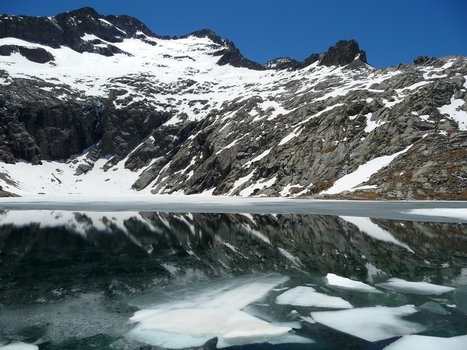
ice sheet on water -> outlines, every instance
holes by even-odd
[[[277,274],[227,279],[202,285],[189,287],[184,290],[172,291],[160,294],[153,294],[144,298],[134,299],[130,304],[146,308],[136,312],[130,320],[138,323],[127,335],[133,339],[157,346],[173,348],[181,348],[202,345],[211,339],[218,337],[218,348],[248,343],[273,341],[277,343],[286,342],[311,342],[308,339],[287,334],[292,328],[288,325],[283,325],[266,321],[242,311],[246,306],[262,298],[271,290],[278,285],[288,280],[288,277]]]
[[[156,331],[158,336],[153,338],[149,343],[159,346],[175,347],[200,346],[210,339],[218,336],[218,347],[222,347],[258,341],[264,341],[270,338],[279,337],[288,333],[292,329],[289,327],[282,327],[273,325],[256,317],[250,315],[242,311],[228,308],[211,309],[207,308],[199,308],[195,309],[176,309],[160,310],[152,315],[145,313],[146,318],[142,318],[137,312],[135,316],[139,321],[139,326],[131,331],[137,340],[141,333],[149,333],[146,331]],[[167,344],[161,344],[159,337],[159,332],[173,335],[170,337],[164,337]],[[175,344],[171,337],[178,338]],[[179,335],[182,335],[183,343],[182,344]]]
[[[407,213],[415,215],[431,216],[435,216],[448,217],[458,219],[467,219],[467,208],[419,208],[407,210]]]
[[[351,308],[353,307],[350,303],[343,299],[338,297],[331,296],[316,292],[316,291],[313,287],[298,286],[283,293],[276,298],[276,303],[284,305],[307,306],[311,306],[329,308]]]
[[[381,306],[334,311],[311,312],[311,315],[314,320],[329,327],[340,331],[372,342],[399,336],[421,332],[425,330],[425,327],[419,324],[401,319],[401,317],[411,315],[417,311],[413,305],[390,308]]]
[[[130,301],[130,304],[141,309],[168,308],[172,309],[181,308],[216,308],[223,307],[227,305],[231,308],[239,310],[260,299],[271,290],[275,287],[287,281],[289,278],[283,275],[272,273],[274,274],[261,275],[224,279],[217,281],[182,288],[168,289],[159,292],[136,298]]]
[[[387,282],[378,284],[376,285],[387,289],[394,290],[400,292],[413,293],[417,294],[438,295],[449,292],[455,290],[455,288],[446,286],[437,285],[425,282],[411,282],[396,278],[391,278]]]
[[[447,315],[451,313],[446,310],[439,304],[433,301],[429,301],[421,305],[420,308],[427,311],[438,314],[443,315]]]
[[[38,350],[39,348],[37,345],[29,344],[22,342],[10,342],[12,343],[2,345],[0,342],[0,350]]]
[[[420,349],[427,350],[437,350],[441,349],[458,350],[463,350],[467,349],[467,335],[445,338],[417,335],[406,335],[396,341],[383,349],[388,350],[403,350],[407,349],[416,350]]]
[[[362,282],[356,281],[330,273],[328,273],[326,277],[328,284],[342,288],[373,293],[381,293],[380,291],[373,287]]]

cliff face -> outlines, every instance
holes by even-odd
[[[30,192],[53,193],[78,182],[85,182],[98,173],[126,176],[125,191],[195,194],[208,191],[216,195],[314,196],[347,198],[440,199],[467,199],[467,98],[466,93],[467,61],[466,57],[418,58],[411,64],[377,70],[367,64],[367,56],[354,40],[340,41],[326,52],[312,55],[302,62],[282,57],[262,65],[244,58],[233,43],[208,30],[202,30],[180,38],[159,37],[138,20],[127,16],[101,16],[89,7],[48,18],[1,16],[0,21],[0,152],[0,183],[7,191],[22,194],[27,180],[12,170],[21,159],[34,164],[30,171],[37,171],[59,160],[69,165],[63,168],[51,166],[42,183],[32,185]],[[74,184],[78,192],[85,189]],[[53,189],[46,184],[55,181]]]

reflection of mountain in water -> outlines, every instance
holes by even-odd
[[[21,212],[5,212],[0,215],[0,275],[2,282],[0,289],[0,303],[18,302],[18,296],[12,297],[17,289],[25,290],[23,298],[34,300],[53,290],[68,292],[73,291],[104,290],[108,293],[125,293],[132,294],[171,283],[185,284],[193,281],[206,280],[218,276],[235,276],[258,272],[279,272],[287,275],[305,273],[325,274],[330,272],[364,281],[373,281],[380,273],[402,278],[429,277],[436,282],[440,268],[451,269],[448,274],[456,276],[467,261],[467,224],[458,224],[373,220],[364,226],[360,222],[333,216],[308,215],[192,214],[178,214],[143,212],[83,213],[60,211],[25,211]]]

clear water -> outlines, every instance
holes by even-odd
[[[276,338],[264,337],[251,344],[247,340],[228,347],[234,349],[381,349],[397,340],[399,336],[373,341],[318,323],[310,323],[311,313],[336,309],[316,306],[280,305],[275,298],[296,286],[312,286],[316,292],[346,300],[356,309],[376,306],[395,307],[414,305],[416,312],[398,319],[412,322],[424,328],[419,334],[440,337],[467,335],[467,224],[454,219],[424,221],[358,218],[344,216],[291,214],[246,214],[135,212],[118,211],[4,210],[0,215],[0,345],[16,341],[37,345],[39,349],[166,349],[156,342],[132,336],[132,330],[138,325],[128,320],[140,309],[156,309],[162,305],[174,305],[182,301],[191,302],[222,284],[240,286],[237,282],[267,276],[284,276],[285,280],[242,308],[244,312],[273,324],[289,324],[293,328],[289,333],[314,342],[275,344]],[[454,290],[439,295],[387,289],[379,285],[391,278],[449,286]],[[326,277],[328,272],[376,287],[379,293],[370,293],[328,285]],[[216,339],[210,339],[205,345],[182,343],[182,334],[174,333],[167,337],[174,340],[172,347],[216,349]]]

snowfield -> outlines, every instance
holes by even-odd
[[[165,40],[146,36],[138,31],[139,38],[127,38],[118,43],[110,43],[92,34],[85,34],[81,39],[88,42],[100,40],[103,46],[112,44],[124,52],[109,57],[87,52],[79,53],[66,47],[54,48],[13,38],[0,38],[0,45],[14,45],[48,50],[56,60],[43,64],[31,62],[17,52],[7,56],[0,56],[0,67],[4,67],[9,75],[0,82],[6,89],[13,78],[29,79],[34,77],[47,83],[42,89],[49,91],[60,89],[70,92],[78,92],[95,98],[107,97],[112,89],[120,89],[125,92],[118,96],[114,102],[116,109],[140,101],[157,111],[168,111],[177,105],[177,114],[167,121],[167,125],[205,118],[210,111],[222,108],[228,102],[234,100],[240,103],[252,98],[262,99],[255,109],[247,112],[253,121],[272,120],[296,110],[300,107],[287,105],[288,96],[305,96],[315,86],[330,76],[340,80],[339,86],[325,92],[315,101],[328,101],[331,105],[288,126],[288,130],[277,142],[275,146],[257,155],[244,165],[249,173],[235,181],[229,195],[251,196],[255,190],[267,188],[279,182],[277,178],[251,180],[256,170],[255,164],[269,155],[275,147],[284,147],[293,139],[302,135],[306,123],[333,109],[342,107],[343,103],[331,103],[333,97],[347,95],[383,82],[400,74],[397,70],[390,69],[379,71],[366,64],[367,75],[340,67],[319,66],[315,63],[301,70],[271,70],[259,71],[216,64],[219,57],[212,54],[223,47],[206,37],[202,38],[192,36],[175,40]],[[75,175],[78,164],[85,163],[88,151],[69,160],[46,162],[36,166],[23,162],[13,165],[0,163],[0,185],[6,190],[21,196],[42,194],[49,195],[117,195],[126,196],[135,194],[132,186],[139,177],[151,164],[133,172],[124,167],[127,157],[107,171],[102,170],[108,159],[100,159],[94,163],[94,167],[85,174]],[[396,157],[408,151],[411,145],[403,151],[375,158],[337,180],[329,189],[322,191],[322,195],[331,195],[376,187],[363,185],[371,176],[390,164]],[[440,108],[440,112],[457,123],[460,130],[467,130],[467,113],[462,110],[463,100],[452,98],[449,104]],[[435,75],[427,75],[426,81],[414,84],[404,89],[396,89],[393,101],[385,100],[385,107],[393,108],[408,92],[413,93],[431,83]],[[293,191],[301,185],[291,182],[283,185],[280,195],[286,197],[298,197],[314,184],[310,184],[301,191]],[[365,131],[370,135],[386,122],[372,121],[370,112],[366,117]],[[164,178],[158,178],[137,194],[145,196]],[[218,154],[236,145],[241,139],[235,139],[224,147],[214,151]],[[229,125],[233,112],[216,117],[222,119],[225,126]],[[193,170],[188,170],[194,161],[180,172],[193,176]],[[297,85],[297,90],[291,94],[288,86],[292,83]],[[161,186],[157,194],[167,193],[170,189]],[[260,118],[257,115],[259,110],[268,112]],[[456,58],[452,58],[444,67],[450,67]],[[429,72],[442,72],[442,68],[433,69]],[[65,92],[60,98],[70,98]]]

